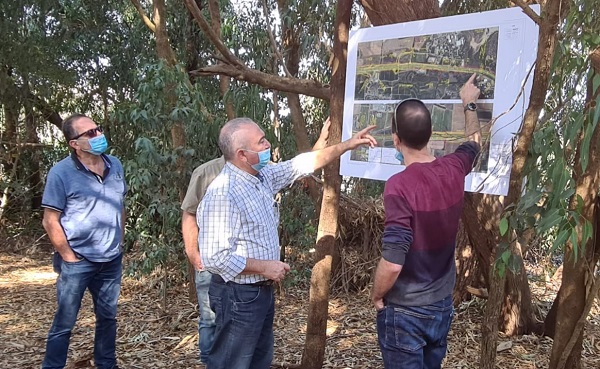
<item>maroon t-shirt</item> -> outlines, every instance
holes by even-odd
[[[428,163],[413,163],[403,171],[393,176],[387,181],[384,192],[385,222],[382,257],[389,262],[404,266],[397,280],[384,299],[386,304],[410,306],[431,304],[449,296],[452,292],[456,277],[454,254],[459,221],[463,206],[465,176],[472,170],[474,161],[481,147],[474,142],[468,142],[460,145],[455,152]]]

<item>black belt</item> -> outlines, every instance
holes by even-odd
[[[243,283],[229,282],[225,282],[223,278],[220,275],[216,274],[212,274],[212,279],[211,277],[212,282],[214,282],[220,284],[234,284],[238,285],[255,286],[272,286],[274,282],[273,280],[265,280],[257,282],[244,284]]]

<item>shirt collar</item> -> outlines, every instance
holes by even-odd
[[[78,170],[82,170],[89,171],[89,170],[79,159],[74,151],[72,151],[70,156],[71,158],[74,162]],[[100,155],[104,162],[107,169],[110,169],[112,164],[110,160],[107,155],[103,154]]]
[[[263,175],[262,177],[261,175],[262,179],[257,176],[251,174],[239,168],[230,162],[226,162],[226,167],[234,174],[248,181],[253,184],[257,184],[261,183],[264,178]]]

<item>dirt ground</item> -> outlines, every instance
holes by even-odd
[[[144,280],[124,278],[119,308],[118,349],[119,365],[124,368],[202,368],[197,359],[197,310],[187,299],[187,288],[183,285],[168,287],[166,297],[161,295],[161,277],[149,277]],[[55,305],[55,275],[52,270],[50,254],[37,252],[29,255],[0,252],[0,369],[39,368],[45,348],[45,338],[53,316]],[[383,368],[376,340],[375,314],[370,304],[367,291],[359,294],[334,296],[331,300],[326,357],[323,368]],[[275,353],[274,364],[298,364],[302,354],[308,299],[306,290],[288,288],[278,293],[275,329]],[[475,299],[458,307],[449,338],[449,350],[443,368],[477,368],[479,358],[480,324],[484,301]],[[531,335],[508,339],[501,337],[500,342],[512,346],[498,354],[497,368],[547,368],[552,340]],[[68,368],[92,368],[94,320],[90,297],[87,293],[71,341]],[[600,368],[600,308],[597,303],[587,323],[583,357],[587,368]],[[544,287],[533,289],[540,306],[548,306],[552,292]]]

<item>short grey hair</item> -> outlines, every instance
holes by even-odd
[[[82,118],[90,118],[83,114],[77,113],[70,116],[63,120],[62,125],[62,131],[64,135],[67,142],[67,143],[74,138],[78,134],[76,130],[75,130],[73,126],[76,121]]]
[[[236,118],[229,121],[221,128],[219,136],[219,147],[224,156],[225,160],[230,161],[238,150],[245,147],[246,139],[240,135],[241,128],[250,124],[258,125],[251,119],[246,117],[242,117],[240,118]]]

